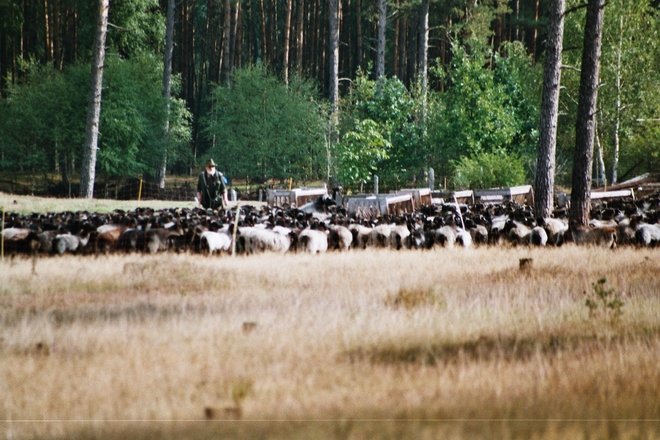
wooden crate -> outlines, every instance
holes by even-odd
[[[324,195],[328,195],[327,188],[296,188],[291,190],[277,189],[268,189],[268,206],[282,206],[299,207]]]
[[[479,200],[482,203],[501,203],[509,201],[514,201],[521,205],[534,205],[534,193],[531,185],[522,185],[524,186],[519,186],[504,188],[499,188],[479,190],[475,190],[475,198]]]
[[[348,196],[344,197],[344,203],[349,214],[353,214],[360,215],[366,218],[374,218],[385,214],[402,215],[402,214],[414,212],[414,202],[412,194],[406,194],[363,195]]]
[[[441,203],[454,203],[454,197],[457,203],[462,204],[474,204],[474,192],[470,190],[452,191],[443,190],[439,191],[432,191],[432,198],[437,200]]]
[[[429,188],[418,188],[414,189],[403,189],[397,192],[397,194],[411,194],[413,198],[414,204],[415,209],[419,209],[422,205],[429,205],[429,206],[433,204],[432,200],[431,191]]]
[[[635,200],[635,194],[633,189],[624,189],[626,190],[604,191],[591,191],[591,200],[611,200],[625,198],[632,198],[632,200]]]

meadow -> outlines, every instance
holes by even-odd
[[[656,249],[608,249],[566,246],[551,249],[487,248],[420,251],[356,251],[315,256],[297,254],[211,257],[184,254],[47,257],[36,259],[7,259],[0,264],[0,436],[7,438],[279,438],[283,439],[442,438],[598,439],[603,438],[651,439],[660,437],[660,263]]]

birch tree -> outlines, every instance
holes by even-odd
[[[288,85],[289,81],[289,69],[290,47],[291,24],[292,18],[292,11],[293,5],[292,0],[287,0],[286,6],[285,17],[284,39],[283,52],[283,62],[282,60],[283,77],[284,83]]]
[[[387,0],[378,0],[378,28],[377,51],[376,73],[377,87],[377,92],[378,96],[382,96],[382,78],[385,72],[385,51],[386,41],[387,11]]]
[[[424,122],[426,118],[427,97],[428,59],[429,23],[429,0],[422,0],[420,7],[420,36],[419,71],[422,97],[421,110],[422,115],[421,118]]]
[[[163,155],[158,177],[159,177],[159,188],[164,189],[165,187],[167,167],[167,148],[169,140],[170,112],[171,88],[172,67],[173,47],[175,0],[168,0],[166,20],[166,41],[164,55],[163,82],[163,97],[165,98],[166,112],[166,117],[163,129]]]
[[[107,32],[109,5],[109,0],[98,0],[98,14],[93,53],[93,59],[91,65],[91,78],[88,99],[88,105],[83,162],[81,170],[81,179],[80,194],[82,198],[93,199],[95,177],[96,157],[98,146],[98,140],[104,63],[105,57],[105,44]]]
[[[338,81],[339,59],[339,10],[340,0],[330,0],[329,3],[329,84],[329,94],[332,114],[334,119],[337,111],[338,99]]]

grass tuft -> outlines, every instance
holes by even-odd
[[[399,288],[396,294],[389,294],[384,303],[388,306],[394,308],[398,308],[402,307],[408,310],[411,310],[420,307],[443,307],[447,305],[442,296],[436,293],[436,289],[432,286],[417,286],[413,287],[403,287]]]

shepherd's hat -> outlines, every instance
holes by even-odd
[[[216,167],[216,163],[212,160],[214,159],[208,159],[205,164],[205,167]]]

